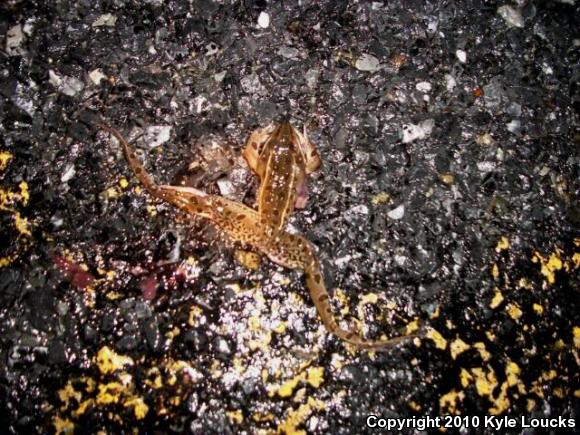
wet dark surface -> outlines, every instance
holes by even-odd
[[[246,2],[234,5],[208,1],[178,2],[40,2],[11,0],[0,5],[0,122],[0,418],[7,433],[66,431],[122,433],[136,427],[141,432],[245,433],[344,433],[365,432],[366,416],[399,417],[454,414],[576,418],[578,414],[580,333],[578,271],[580,261],[578,155],[579,6],[573,1],[521,1],[510,10],[492,2],[283,2]],[[102,119],[134,140],[145,129],[150,135],[136,140],[147,168],[159,183],[185,181],[214,194],[220,192],[251,205],[256,182],[237,157],[250,132],[288,114],[296,126],[305,124],[323,159],[323,169],[311,180],[308,206],[293,217],[289,226],[317,245],[329,288],[335,289],[333,303],[345,326],[355,324],[366,336],[395,335],[412,323],[432,327],[427,337],[385,353],[356,352],[328,334],[315,311],[299,272],[282,269],[264,260],[257,270],[248,270],[235,262],[231,245],[204,220],[187,216],[151,198],[135,181],[115,142],[93,125]]]

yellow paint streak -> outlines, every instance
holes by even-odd
[[[202,318],[203,312],[202,308],[196,305],[193,305],[190,309],[188,319],[188,325],[194,327],[199,326],[200,322]]]
[[[72,381],[68,381],[64,387],[58,391],[58,398],[65,404],[61,407],[61,411],[69,408],[71,399],[75,399],[77,403],[80,402],[82,397],[82,393],[80,391],[76,391],[71,382]]]
[[[293,393],[293,391],[301,380],[305,377],[301,374],[287,381],[283,384],[280,387],[277,392],[279,396],[284,398],[286,397],[290,397]],[[272,395],[269,396],[272,397]]]
[[[280,397],[286,398],[292,396],[299,383],[305,382],[315,388],[319,388],[324,381],[324,367],[311,367],[304,370],[304,366],[297,375],[286,381],[279,387],[270,388],[268,392],[269,397],[274,397],[276,394]]]
[[[96,357],[96,362],[99,369],[102,374],[107,374],[112,373],[117,370],[122,368],[127,365],[133,365],[134,363],[133,359],[129,357],[123,356],[116,353],[106,346],[104,346],[98,353]]]
[[[497,378],[493,369],[489,367],[489,370],[485,371],[481,368],[477,367],[470,370],[475,380],[475,384],[476,390],[479,395],[483,397],[489,397],[498,385]]]
[[[520,319],[523,314],[522,310],[519,307],[516,303],[511,303],[506,306],[506,309],[508,313],[508,315],[514,320],[516,320]]]
[[[90,398],[80,403],[77,409],[73,411],[71,415],[75,418],[77,418],[85,413],[87,410],[95,405],[95,401]]]
[[[484,342],[478,342],[473,345],[473,346],[479,353],[483,361],[488,361],[491,359],[491,355],[487,350]]]
[[[450,414],[458,414],[457,408],[458,402],[463,401],[465,395],[462,391],[458,392],[454,389],[440,397],[439,402],[440,412],[443,414],[449,413]]]
[[[134,413],[136,420],[142,420],[147,414],[149,410],[148,406],[141,397],[131,397],[122,404],[126,408],[133,408]]]
[[[573,338],[574,346],[576,349],[580,349],[580,327],[578,326],[574,326],[573,329]]]
[[[418,319],[415,319],[406,325],[406,335],[408,335],[420,329],[420,324]]]
[[[227,411],[226,414],[232,423],[237,424],[241,424],[243,421],[243,414],[241,410],[235,410],[233,411]]]
[[[572,261],[573,263],[575,268],[576,268],[580,267],[580,254],[579,252],[575,252],[572,257]]]
[[[122,394],[125,390],[125,387],[122,383],[114,381],[116,382],[110,382],[106,384],[99,384],[98,387],[99,392],[98,392],[96,400],[97,405],[101,406],[119,403]]]
[[[435,319],[439,317],[440,313],[440,305],[438,304],[435,309],[433,313],[431,314],[430,319]]]
[[[322,383],[323,383],[324,379],[324,367],[313,367],[307,369],[307,373],[306,380],[309,384],[315,388],[319,388]]]
[[[374,205],[384,204],[388,204],[391,200],[391,199],[388,193],[384,192],[381,192],[376,195],[371,200]]]
[[[499,276],[499,269],[497,264],[495,263],[492,265],[491,274],[494,279],[497,279]]]
[[[8,163],[13,157],[14,156],[10,153],[5,151],[0,151],[0,171],[4,171],[8,165]]]
[[[430,328],[426,334],[426,338],[428,338],[432,340],[435,344],[435,345],[438,349],[445,350],[447,346],[447,340],[437,331],[433,328]]]
[[[450,173],[443,173],[439,175],[439,180],[443,183],[447,185],[451,185],[454,183],[455,179],[455,178],[454,174]]]
[[[554,284],[556,279],[555,274],[558,271],[564,269],[569,271],[569,267],[568,263],[564,262],[561,257],[562,252],[558,249],[548,257],[545,257],[536,251],[532,258],[532,263],[540,263],[541,267],[540,272],[546,279],[549,285]]]
[[[489,305],[490,309],[494,309],[496,308],[503,302],[504,298],[501,292],[497,287],[495,291],[494,295]]]
[[[20,196],[21,202],[23,206],[27,206],[30,198],[28,188],[28,184],[24,181],[23,181],[19,184],[20,192]]]
[[[55,433],[59,435],[62,434],[70,434],[74,433],[74,427],[75,429],[74,423],[67,418],[62,418],[57,415],[53,417],[52,423],[55,429]]]
[[[450,351],[452,359],[454,360],[462,353],[467,350],[471,348],[471,346],[459,338],[457,338],[457,339],[451,342],[450,345]]]
[[[497,253],[499,253],[504,250],[507,250],[510,246],[509,240],[507,237],[503,236],[502,236],[498,242],[495,249]]]
[[[278,427],[276,431],[277,434],[298,435],[305,435],[306,431],[298,428],[312,415],[313,411],[320,411],[324,410],[326,406],[325,403],[317,399],[309,397],[306,403],[301,405],[296,409],[290,409],[286,418]]]
[[[472,381],[473,381],[473,377],[469,372],[469,371],[464,368],[461,368],[460,377],[460,381],[463,388],[467,388]]]

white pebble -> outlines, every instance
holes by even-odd
[[[515,119],[506,124],[506,126],[508,131],[514,134],[519,134],[521,129],[521,124],[520,120],[516,119]]]
[[[92,23],[92,27],[113,27],[117,21],[117,17],[109,13],[107,13],[100,16]]]
[[[402,204],[387,213],[387,216],[392,219],[397,220],[401,219],[404,215],[405,209],[404,204]]]
[[[418,82],[416,85],[416,89],[421,92],[427,93],[427,92],[431,91],[432,87],[432,86],[429,82],[423,81],[422,82]]]
[[[169,141],[172,127],[170,126],[149,126],[145,131],[145,136],[142,141],[151,148],[154,148],[168,141]]]
[[[417,139],[422,139],[430,135],[432,131],[435,124],[434,119],[428,119],[423,121],[418,124],[405,124],[402,129],[403,143],[408,143]]]
[[[55,71],[49,69],[49,83],[56,87],[58,91],[64,94],[69,96],[73,96],[80,92],[84,87],[84,83],[80,80],[74,77],[63,76],[59,76]]]
[[[107,77],[102,71],[100,68],[94,70],[89,73],[89,77],[91,80],[95,85],[99,85],[102,79],[106,79]]]
[[[355,68],[361,71],[366,71],[371,72],[376,71],[380,69],[380,64],[379,60],[375,57],[371,55],[367,54],[363,54],[356,60],[355,64]]]
[[[466,61],[466,52],[463,50],[456,50],[456,54],[455,52],[457,58],[461,63],[465,63]]]
[[[453,76],[449,74],[445,74],[446,87],[447,91],[451,91],[455,88],[456,84],[456,81],[454,77]]]
[[[506,21],[507,25],[511,27],[524,28],[524,21],[522,16],[520,12],[516,9],[509,5],[505,5],[498,8],[497,13]]]
[[[21,25],[16,25],[7,30],[6,36],[6,51],[9,56],[15,56],[24,54],[24,50],[22,49],[21,45],[25,38],[22,27]]]
[[[262,11],[259,16],[258,19],[258,26],[263,29],[265,29],[269,27],[270,22],[270,18],[269,14],[263,11]]]
[[[61,182],[65,183],[72,179],[74,176],[76,172],[74,164],[69,164],[65,169],[65,170],[61,177]]]
[[[363,204],[352,207],[347,211],[349,212],[367,215],[369,212],[369,210],[367,206]]]

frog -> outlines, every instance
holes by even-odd
[[[374,340],[364,338],[355,331],[342,328],[337,322],[330,303],[330,296],[326,288],[321,267],[314,247],[304,236],[287,232],[284,227],[294,207],[300,184],[304,182],[306,176],[320,166],[320,157],[312,144],[289,123],[282,123],[257,130],[251,134],[244,151],[244,155],[250,167],[257,173],[261,180],[258,196],[258,211],[241,203],[191,187],[157,184],[139,161],[135,150],[115,128],[102,124],[97,126],[112,135],[119,142],[129,166],[140,182],[153,197],[171,204],[191,215],[204,217],[241,248],[259,252],[274,263],[286,268],[303,271],[307,288],[323,324],[330,333],[359,349],[374,351],[386,350],[417,336],[418,332],[402,336]]]
[[[249,166],[260,178],[260,183],[257,198],[257,205],[260,222],[269,222],[280,230],[284,229],[289,218],[295,208],[304,208],[306,204],[306,177],[320,168],[321,162],[320,156],[314,144],[309,141],[305,126],[302,134],[287,121],[271,125],[255,130],[248,139],[242,154]]]

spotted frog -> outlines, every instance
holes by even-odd
[[[359,348],[373,350],[383,350],[408,339],[416,334],[381,340],[367,340],[353,331],[342,329],[336,321],[332,311],[320,266],[312,244],[302,236],[286,232],[284,228],[289,217],[296,205],[296,200],[308,174],[320,167],[320,158],[316,150],[306,137],[287,122],[279,124],[256,130],[249,138],[243,153],[249,165],[261,179],[257,200],[258,204],[257,211],[241,203],[216,195],[211,195],[197,189],[187,187],[156,184],[137,159],[135,151],[117,130],[104,125],[99,126],[114,136],[121,144],[125,157],[134,173],[151,195],[166,201],[191,214],[207,218],[218,228],[243,247],[261,252],[276,264],[292,269],[303,270],[310,294],[323,323],[330,332],[347,342]]]

